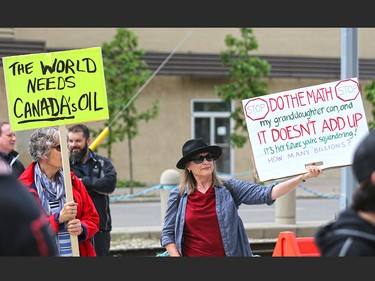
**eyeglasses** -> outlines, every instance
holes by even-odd
[[[54,148],[58,151],[61,152],[61,145],[56,145],[58,146],[52,147]]]
[[[208,154],[204,156],[200,155],[194,157],[190,159],[190,161],[194,161],[194,163],[199,164],[203,163],[204,159],[205,159],[209,162],[213,161],[214,159],[215,161],[215,155],[211,154]]]

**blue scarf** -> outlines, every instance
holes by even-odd
[[[34,169],[34,179],[38,194],[42,205],[47,214],[59,213],[66,201],[65,194],[64,179],[62,169],[57,172],[55,178],[55,182],[50,181],[48,177],[42,172],[41,172],[39,164],[37,163]],[[70,235],[66,229],[66,223],[64,223],[64,230],[59,230],[57,237],[60,256],[72,256],[72,251],[71,246]]]
[[[52,182],[45,174],[41,172],[39,164],[37,163],[34,169],[34,179],[38,194],[42,205],[47,214],[51,216],[51,211],[49,202],[52,201],[58,202],[58,207],[54,208],[54,213],[59,212],[62,208],[66,201],[65,193],[64,180],[62,169],[57,172],[55,178],[55,182]]]

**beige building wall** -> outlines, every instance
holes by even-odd
[[[223,78],[202,78],[167,76],[156,76],[141,93],[134,103],[140,112],[149,109],[152,101],[158,99],[160,103],[159,115],[157,119],[139,123],[139,135],[134,139],[133,148],[134,179],[151,185],[158,184],[162,173],[167,169],[174,169],[176,163],[181,156],[181,147],[184,142],[191,137],[191,99],[204,98],[217,98],[213,91],[215,85],[227,82]],[[259,47],[257,54],[262,55],[319,57],[340,57],[341,47],[341,28],[254,28]],[[72,49],[99,46],[105,41],[111,40],[117,31],[113,28],[15,28],[15,39],[22,40],[46,41],[47,48],[60,49]],[[191,29],[187,28],[130,28],[139,38],[139,47],[147,51],[171,52]],[[230,28],[197,28],[193,32],[177,52],[218,53],[225,48],[224,39],[226,34],[231,33],[238,36],[240,29]],[[330,82],[332,81],[328,79],[289,79],[271,78],[267,80],[269,92],[272,93]],[[128,146],[127,141],[113,145],[113,160],[118,172],[118,179],[123,180],[129,179]],[[244,177],[253,180],[251,173],[254,168],[252,161],[250,144],[248,142],[245,147],[234,151],[234,173],[249,173]],[[365,29],[359,28],[359,58],[375,58],[374,43],[375,29]],[[20,153],[24,163],[28,164],[30,160],[27,151],[27,144],[30,131],[17,132],[17,149]],[[8,116],[3,73],[0,67],[0,115],[2,119]],[[94,122],[86,124],[94,128],[101,128],[104,122]],[[364,100],[368,119],[371,115],[369,104]],[[362,89],[369,81],[360,81]],[[105,155],[105,151],[100,148],[99,152]]]
[[[259,47],[255,54],[264,55],[287,56],[332,57],[340,57],[341,53],[341,28],[253,28],[254,34],[258,42]],[[15,38],[25,40],[37,40],[46,41],[47,48],[70,49],[102,46],[103,42],[111,40],[116,32],[116,28],[14,28]],[[179,43],[192,29],[190,28],[128,28],[137,35],[140,48],[148,51],[171,52]],[[194,28],[193,32],[179,49],[178,52],[187,52],[218,53],[225,48],[225,44],[224,39],[227,34],[232,34],[239,37],[239,28]],[[358,53],[360,58],[375,58],[375,28],[358,28]]]

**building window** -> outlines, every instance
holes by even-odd
[[[202,137],[207,142],[212,145],[217,145],[221,147],[223,152],[221,157],[216,161],[218,172],[221,173],[230,174],[232,170],[233,154],[230,144],[231,122],[230,118],[231,108],[231,102],[223,102],[222,100],[212,99],[203,100],[201,99],[192,100],[192,123],[191,121],[192,126],[193,138]]]

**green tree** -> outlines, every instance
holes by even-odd
[[[112,145],[118,141],[123,141],[126,137],[128,142],[129,160],[129,177],[130,183],[134,183],[133,172],[133,156],[132,141],[138,134],[138,122],[142,120],[146,122],[157,117],[158,113],[159,101],[155,100],[152,104],[150,109],[140,113],[139,114],[133,101],[129,103],[134,98],[136,92],[147,80],[151,76],[151,71],[147,69],[147,63],[140,58],[144,55],[144,51],[138,48],[138,39],[132,32],[124,28],[117,28],[115,38],[110,42],[105,42],[102,46],[102,52],[107,94],[109,116],[109,120],[105,122],[105,126],[110,128],[109,132],[105,139],[106,141],[100,144],[99,146],[106,148],[108,156],[111,160],[112,149]],[[93,135],[96,136],[103,130],[94,131]],[[131,189],[130,193],[133,193],[133,185],[129,184]]]
[[[242,148],[248,139],[248,134],[241,100],[265,95],[268,93],[267,84],[262,78],[270,72],[271,67],[267,61],[258,57],[251,55],[251,52],[258,48],[258,44],[251,28],[240,28],[241,39],[238,39],[229,34],[225,38],[226,50],[220,53],[221,61],[224,66],[229,66],[229,83],[214,87],[215,93],[226,102],[233,100],[236,101],[235,108],[230,117],[234,120],[234,131],[230,134],[231,145],[234,147]]]
[[[373,80],[370,84],[366,85],[364,89],[365,89],[365,99],[371,103],[372,107],[371,113],[372,113],[373,120],[375,120],[375,80]],[[371,129],[375,128],[375,121],[369,121],[368,124],[369,129]]]

